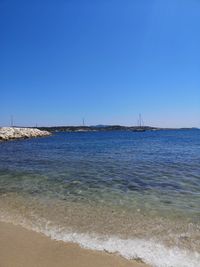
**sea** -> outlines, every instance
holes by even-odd
[[[155,267],[200,267],[200,130],[196,129],[188,130],[166,130],[139,132],[123,131],[101,132],[55,132],[53,136],[31,139],[0,142],[0,221],[13,223],[44,234],[53,239],[76,243],[85,248],[117,254],[129,260],[135,259]]]

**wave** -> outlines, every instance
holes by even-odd
[[[129,260],[134,259],[143,261],[143,262],[155,267],[200,267],[200,254],[197,252],[192,252],[175,247],[169,248],[155,240],[135,239],[123,239],[116,236],[107,236],[99,235],[95,233],[91,234],[74,232],[74,231],[65,229],[65,228],[52,225],[52,223],[47,221],[40,219],[37,224],[32,222],[28,222],[26,219],[19,219],[14,224],[20,225],[29,230],[32,230],[45,235],[49,237],[54,240],[74,243],[79,244],[83,248],[117,254]],[[5,216],[5,212],[3,217],[0,214],[0,221],[8,222],[13,223],[12,218],[8,218],[11,216]]]

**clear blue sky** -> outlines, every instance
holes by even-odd
[[[10,115],[13,114],[15,123],[21,125],[79,125],[84,117],[88,125],[97,124],[113,124],[132,125],[136,124],[138,114],[142,113],[145,124],[150,125],[171,127],[194,126],[200,127],[200,0],[194,0],[93,0],[24,0],[0,0],[0,125],[8,125],[10,121]]]

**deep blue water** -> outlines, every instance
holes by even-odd
[[[61,183],[66,183],[76,180],[81,183],[80,187],[87,188],[93,188],[104,187],[111,190],[115,189],[125,193],[129,191],[136,191],[141,192],[151,190],[155,190],[161,194],[176,193],[185,194],[198,195],[200,191],[200,130],[175,130],[173,131],[162,131],[137,133],[133,132],[116,132],[72,133],[57,133],[52,137],[15,141],[4,143],[0,143],[0,172],[3,173],[7,172],[11,173],[20,172],[31,174],[43,174],[47,176],[49,180]]]

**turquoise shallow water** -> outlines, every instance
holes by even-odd
[[[76,242],[86,247],[116,252],[127,258],[137,258],[156,266],[200,266],[200,130],[174,130],[136,133],[130,132],[57,133],[50,137],[0,143],[0,220],[9,221],[45,233],[53,238]],[[182,260],[184,256],[185,265]]]

